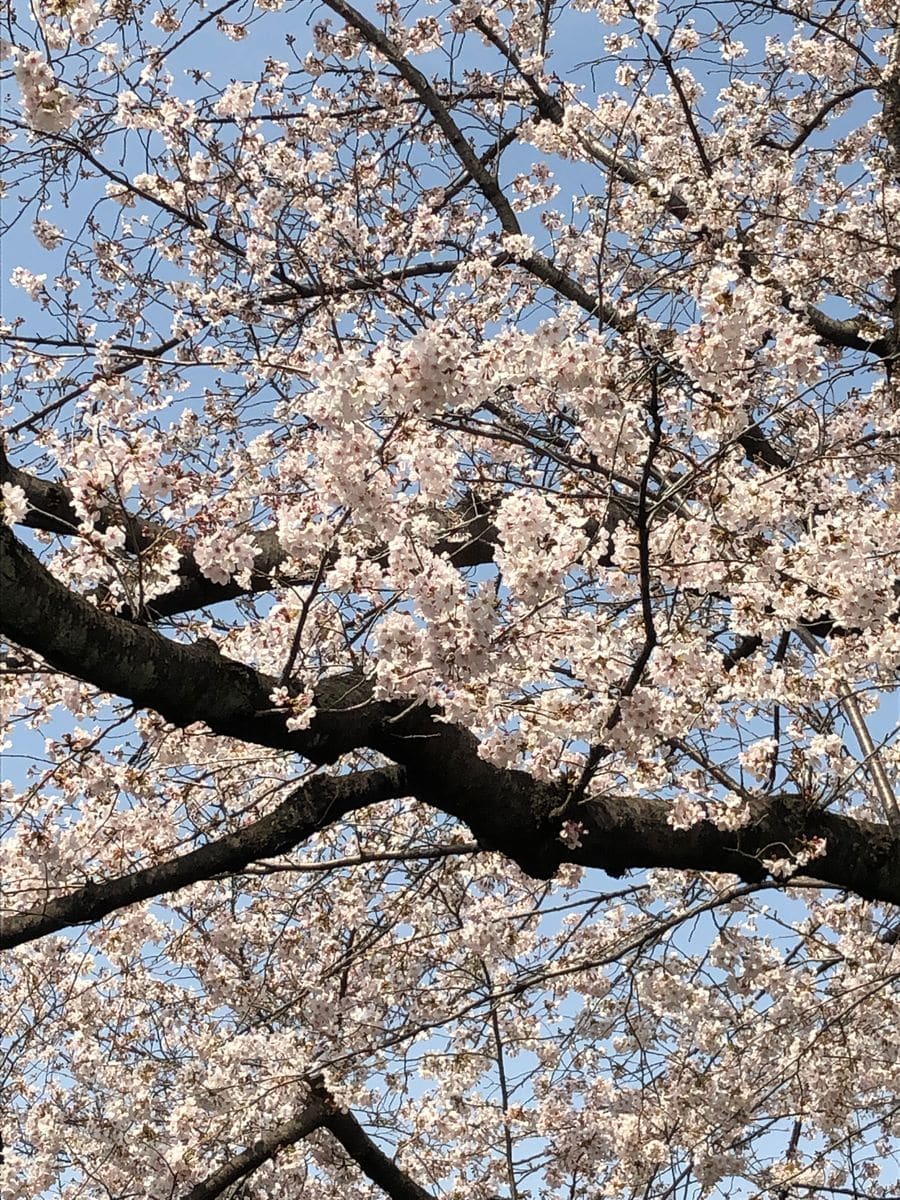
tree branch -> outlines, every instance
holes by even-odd
[[[416,1183],[385,1154],[365,1132],[359,1122],[350,1113],[338,1110],[322,1087],[314,1085],[314,1094],[322,1098],[326,1106],[326,1115],[322,1123],[343,1147],[368,1178],[378,1186],[393,1200],[433,1200],[433,1196]]]
[[[273,812],[247,826],[176,858],[108,880],[90,883],[69,894],[45,902],[37,912],[3,916],[0,926],[0,950],[7,949],[70,926],[94,922],[115,910],[226,873],[237,874],[253,860],[285,854],[303,840],[352,811],[404,794],[403,770],[393,767],[338,776],[315,776],[294,789]]]
[[[178,534],[162,523],[138,517],[123,509],[110,506],[101,511],[93,527],[100,532],[116,526],[125,530],[124,551],[137,556],[166,541],[176,546],[181,556],[178,585],[145,605],[151,618],[158,619],[269,590],[274,586],[274,576],[287,560],[275,529],[263,530],[252,535],[256,550],[248,588],[232,580],[224,584],[213,582],[203,574],[193,554],[193,538]],[[0,443],[0,481],[23,489],[29,506],[22,525],[62,536],[77,535],[80,523],[70,490],[62,484],[45,480],[12,465]],[[446,554],[456,567],[480,565],[493,560],[496,534],[488,512],[468,497],[458,507],[447,510],[446,533],[432,547],[436,555]],[[291,577],[291,583],[307,585],[317,570],[311,563],[309,569]],[[371,558],[379,563],[385,557],[383,547],[373,548]],[[136,618],[142,614],[127,611],[124,616]]]
[[[340,1111],[321,1080],[311,1082],[311,1099],[298,1116],[259,1138],[245,1151],[237,1155],[216,1172],[183,1195],[182,1200],[212,1200],[273,1157],[280,1149],[294,1144],[321,1128],[327,1129],[356,1163],[364,1174],[393,1200],[433,1200],[432,1195],[413,1181],[396,1163],[381,1151],[352,1114]]]
[[[265,1163],[280,1150],[301,1140],[322,1126],[327,1114],[325,1101],[319,1096],[314,1096],[297,1117],[283,1124],[255,1141],[248,1149],[232,1158],[225,1165],[183,1195],[182,1200],[214,1200],[228,1188]]]
[[[0,632],[60,668],[183,726],[200,721],[218,733],[274,748],[292,750],[320,764],[356,748],[373,748],[404,767],[405,792],[465,822],[483,847],[503,852],[533,877],[550,878],[565,860],[619,874],[629,869],[651,867],[728,872],[754,883],[767,875],[762,859],[788,856],[797,845],[812,838],[826,838],[827,851],[804,867],[804,874],[870,899],[900,903],[900,839],[886,826],[814,809],[798,797],[778,796],[756,802],[747,828],[723,832],[707,821],[684,831],[670,828],[670,803],[652,798],[597,797],[581,804],[577,812],[584,829],[581,846],[570,850],[560,843],[558,814],[567,794],[563,783],[545,783],[520,770],[498,768],[480,758],[476,736],[446,722],[425,706],[372,700],[370,683],[355,673],[321,680],[315,694],[317,714],[307,730],[290,732],[283,711],[273,711],[267,696],[276,682],[209,649],[171,643],[152,630],[104,614],[65,587],[3,526],[0,530]]]
[[[326,6],[336,13],[392,64],[418,97],[443,132],[464,169],[476,184],[495,212],[504,231],[513,234],[521,233],[519,222],[495,175],[490,173],[465,137],[443,101],[426,76],[413,65],[387,35],[345,0],[324,0]]]
[[[802,308],[802,312],[820,339],[838,347],[886,357],[891,351],[889,339],[881,337],[870,339],[862,334],[860,320],[834,318],[810,303]],[[482,35],[499,51],[515,70],[534,96],[539,119],[561,126],[565,115],[565,108],[561,101],[546,90],[535,76],[525,70],[517,54],[508,43],[480,17],[472,22]],[[611,151],[588,132],[579,134],[579,141],[591,158],[605,166],[616,178],[629,185],[647,190],[649,185],[648,177],[641,167],[619,154],[618,150]],[[655,39],[651,38],[674,85],[707,176],[711,175],[711,165],[669,55]],[[789,147],[774,147],[793,152],[834,107],[868,89],[870,85],[861,85],[840,94],[823,106],[810,129]],[[690,207],[682,195],[673,190],[658,199],[662,207],[680,222],[690,221],[692,215]],[[781,302],[790,311],[797,311],[793,299],[787,290],[781,290]],[[619,328],[616,322],[617,312],[611,304],[603,319],[613,328]],[[756,260],[750,251],[741,251],[741,261],[750,254],[750,267]],[[583,298],[561,292],[584,307]],[[895,119],[893,129],[900,129],[900,124]],[[577,288],[577,284],[569,280],[571,286]]]

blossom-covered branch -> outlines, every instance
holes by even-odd
[[[233,1157],[201,1182],[195,1185],[183,1195],[183,1200],[214,1200],[228,1189],[249,1176],[261,1165],[269,1160],[280,1151],[297,1143],[323,1126],[328,1112],[327,1102],[320,1096],[314,1095],[304,1106],[299,1114],[275,1129],[263,1133],[246,1149]]]
[[[284,855],[315,832],[359,809],[404,794],[403,771],[395,767],[336,776],[317,775],[302,783],[268,815],[234,832],[181,856],[108,880],[94,881],[70,893],[45,901],[38,912],[4,914],[0,931],[0,949],[5,949],[73,925],[93,922],[122,907],[165,894],[226,873],[238,873],[250,863],[265,858]]]
[[[347,674],[321,684],[314,699],[315,715],[305,730],[289,731],[283,713],[265,702],[276,682],[203,647],[186,647],[165,640],[155,632],[103,614],[56,582],[8,529],[2,532],[4,547],[0,630],[48,661],[140,705],[148,705],[179,726],[202,722],[214,731],[260,745],[293,750],[316,762],[332,761],[350,749],[375,748],[403,767],[403,775],[362,775],[359,786],[334,780],[310,783],[314,796],[323,788],[329,797],[323,818],[305,817],[290,838],[295,843],[331,818],[336,797],[346,791],[351,809],[403,791],[465,821],[484,847],[502,851],[530,873],[547,879],[566,861],[600,867],[615,875],[633,867],[664,866],[680,869],[730,871],[752,882],[765,876],[767,858],[791,856],[795,845],[820,840],[824,848],[803,871],[868,898],[900,903],[900,859],[896,837],[885,827],[814,810],[800,797],[772,796],[751,806],[744,822],[735,830],[702,819],[682,832],[670,826],[671,807],[664,801],[609,797],[580,801],[576,810],[583,832],[570,847],[559,840],[560,813],[566,811],[566,787],[544,784],[522,771],[501,769],[483,760],[473,734],[437,719],[425,706],[373,701],[369,681]],[[243,866],[252,858],[272,853],[267,837],[283,837],[282,818],[275,813],[265,824],[161,868],[152,868],[100,890],[51,902],[38,933],[78,919],[92,919],[116,906],[192,881],[198,868],[216,875],[227,860]]]

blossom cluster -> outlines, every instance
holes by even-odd
[[[72,92],[58,81],[51,67],[39,51],[27,50],[16,53],[15,77],[20,89],[22,109],[25,120],[36,132],[55,133],[63,132],[69,128],[77,116],[78,104]]]

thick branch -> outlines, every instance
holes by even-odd
[[[364,1131],[358,1121],[349,1113],[332,1110],[325,1117],[323,1124],[354,1160],[366,1176],[386,1193],[393,1200],[433,1200],[433,1196],[416,1183],[392,1160],[385,1155]]]
[[[745,829],[723,832],[707,821],[686,830],[673,829],[667,821],[672,809],[668,801],[651,798],[604,797],[584,804],[577,815],[584,827],[581,848],[564,851],[566,860],[601,868],[616,876],[635,866],[732,873],[751,883],[768,877],[763,859],[788,858],[811,838],[825,838],[826,852],[802,867],[802,876],[845,889],[870,900],[900,904],[900,838],[886,826],[812,808],[800,796],[780,795],[759,800],[751,806],[752,819]]]
[[[5,916],[0,924],[0,949],[8,949],[67,927],[95,921],[115,910],[223,874],[238,873],[252,861],[289,852],[297,844],[347,813],[404,794],[403,771],[396,767],[379,770],[363,771],[337,777],[317,776],[299,785],[272,813],[243,828],[181,856],[104,882],[93,882],[69,894],[47,901],[38,912]]]
[[[86,681],[101,690],[127,698],[137,706],[151,709],[180,728],[200,720],[218,734],[273,748],[293,751],[321,765],[368,742],[373,723],[386,720],[403,706],[372,703],[370,692],[356,675],[323,680],[318,689],[315,730],[289,731],[284,710],[275,710],[269,697],[277,681],[226,657],[209,644],[186,645],[166,639],[154,630],[102,612],[56,579],[7,527],[0,523],[0,635],[42,656],[50,665]]]
[[[298,1116],[257,1139],[248,1149],[232,1158],[226,1164],[184,1195],[181,1200],[214,1200],[228,1188],[265,1163],[280,1150],[301,1140],[322,1126],[327,1114],[325,1100],[315,1095]]]
[[[249,587],[242,586],[233,580],[225,584],[215,583],[204,576],[194,557],[192,539],[176,533],[161,523],[136,517],[123,509],[108,507],[97,516],[94,527],[101,532],[111,527],[121,527],[125,533],[124,550],[136,556],[165,541],[174,544],[181,554],[178,585],[169,592],[155,598],[146,605],[151,618],[158,619],[272,589],[275,575],[285,564],[286,557],[275,530],[263,530],[254,535],[256,550]],[[64,485],[42,479],[11,464],[0,445],[0,482],[21,487],[30,506],[21,524],[50,533],[70,536],[76,533],[80,522],[74,507],[72,494]],[[479,565],[493,560],[496,533],[485,510],[468,499],[454,509],[448,509],[446,532],[433,546],[435,555],[447,554],[456,567]],[[311,566],[309,572],[291,576],[291,582],[300,585],[308,583],[314,570]],[[379,562],[385,551],[378,547],[372,550],[372,558]]]
[[[810,839],[825,838],[827,852],[803,867],[803,874],[874,900],[900,903],[900,838],[886,826],[816,809],[797,796],[784,795],[762,799],[753,806],[751,823],[740,831],[723,831],[706,821],[685,831],[670,827],[671,803],[657,798],[607,796],[582,802],[575,815],[584,827],[581,847],[567,849],[559,839],[561,791],[522,772],[497,768],[479,759],[477,741],[472,733],[435,720],[424,708],[416,712],[417,728],[408,731],[391,722],[375,735],[374,746],[405,766],[409,793],[465,822],[484,846],[504,853],[532,875],[549,879],[563,862],[574,862],[619,876],[627,870],[653,867],[732,873],[749,882],[759,882],[769,874],[762,860],[788,857]]]
[[[298,1116],[257,1139],[247,1150],[237,1155],[212,1175],[185,1194],[181,1200],[214,1200],[230,1187],[272,1158],[280,1149],[296,1143],[321,1128],[327,1129],[356,1163],[364,1174],[393,1200],[433,1200],[431,1194],[417,1184],[391,1159],[381,1151],[352,1114],[340,1111],[324,1086],[318,1081],[312,1085],[311,1099]]]
[[[667,821],[671,807],[665,800],[604,797],[583,803],[577,813],[586,830],[580,848],[568,851],[559,840],[558,812],[567,795],[563,785],[543,783],[522,771],[497,768],[480,758],[474,734],[440,720],[426,706],[372,701],[368,682],[354,674],[322,680],[316,694],[317,714],[306,731],[288,732],[283,714],[266,706],[273,681],[215,652],[169,642],[153,631],[101,613],[53,578],[4,525],[0,533],[3,554],[0,584],[0,629],[8,638],[103,690],[122,695],[180,725],[203,722],[216,732],[266,746],[292,750],[320,763],[358,747],[374,748],[405,768],[405,792],[465,822],[483,847],[504,852],[532,876],[550,878],[564,860],[619,873],[632,868],[653,867],[731,872],[753,883],[767,875],[761,859],[788,857],[803,839],[825,837],[828,850],[804,868],[804,874],[870,899],[900,903],[900,839],[885,826],[811,809],[796,797],[776,797],[757,802],[750,826],[740,831],[721,831],[705,822],[688,830],[672,830]]]

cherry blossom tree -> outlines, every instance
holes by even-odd
[[[900,1191],[900,820],[896,718],[900,656],[900,17],[895,0],[502,0],[359,4],[338,0],[171,0],[32,0],[4,29],[5,276],[0,693],[7,725],[2,886],[4,1200],[392,1197],[396,1200],[883,1198]]]

